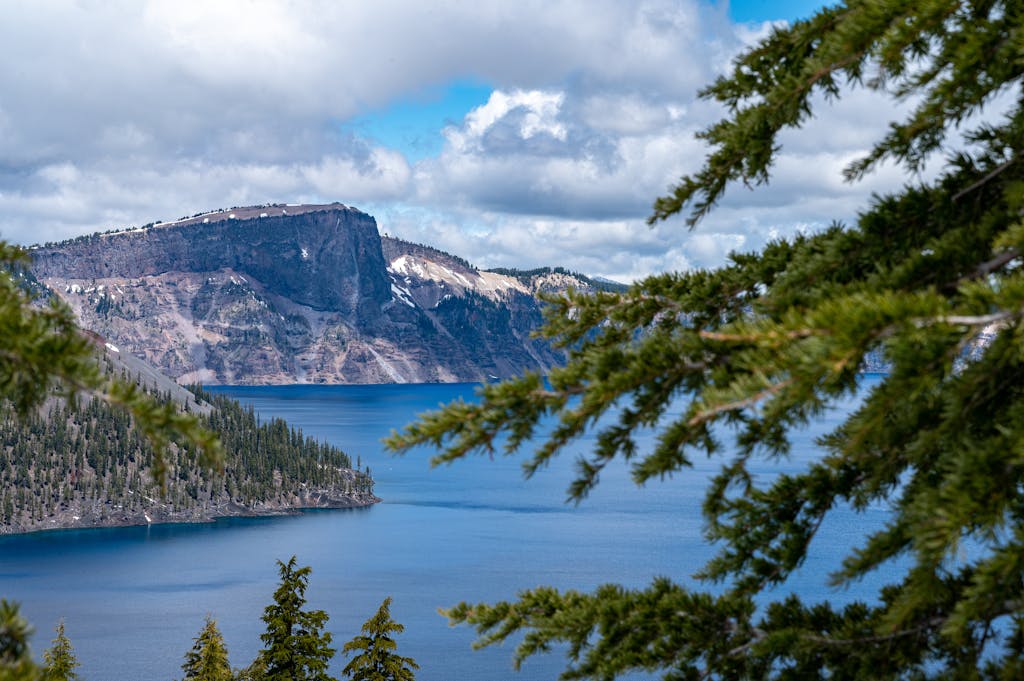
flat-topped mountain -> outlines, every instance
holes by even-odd
[[[349,383],[479,381],[510,376],[529,369],[546,370],[562,361],[559,353],[529,334],[542,321],[536,291],[568,286],[585,289],[599,284],[562,270],[481,271],[459,258],[432,248],[380,236],[373,217],[341,204],[314,205],[271,205],[215,211],[135,229],[93,235],[33,249],[33,274],[73,307],[83,325],[122,348],[145,358],[181,383],[231,384],[311,382]]]

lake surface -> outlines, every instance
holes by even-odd
[[[367,509],[312,512],[292,517],[220,521],[216,523],[55,532],[0,538],[0,596],[18,601],[37,630],[33,648],[37,655],[48,646],[57,620],[63,617],[86,680],[107,681],[179,678],[182,659],[209,613],[219,621],[234,666],[248,665],[260,647],[261,615],[278,581],[276,560],[297,556],[299,564],[312,566],[308,606],[327,610],[336,648],[352,637],[387,595],[393,596],[392,616],[407,627],[398,640],[400,653],[417,659],[419,681],[483,681],[555,679],[565,662],[559,654],[529,660],[517,675],[511,668],[511,646],[471,651],[472,630],[449,627],[436,609],[459,602],[511,598],[520,590],[546,584],[586,590],[609,581],[640,588],[661,574],[693,586],[691,576],[714,551],[702,541],[700,509],[704,484],[715,463],[700,460],[695,469],[638,489],[620,464],[608,469],[593,495],[578,507],[563,504],[575,455],[587,451],[588,439],[527,482],[522,478],[519,458],[475,458],[431,470],[427,450],[396,458],[384,454],[379,439],[424,411],[461,396],[471,400],[474,384],[399,386],[292,386],[220,388],[216,389],[254,406],[263,417],[281,416],[308,434],[336,444],[371,467],[382,503]],[[812,598],[844,601],[871,596],[886,574],[839,592],[826,588],[825,578],[856,539],[885,520],[887,509],[880,508],[858,515],[842,510],[822,528],[801,574],[784,587]],[[817,453],[812,439],[834,427],[851,406],[842,404],[831,416],[796,436],[791,460],[761,467],[764,474],[800,468]],[[346,660],[339,652],[331,669],[338,676]]]

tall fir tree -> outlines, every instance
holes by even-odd
[[[41,675],[42,681],[77,681],[80,677],[75,670],[79,665],[71,644],[65,633],[64,623],[61,619],[56,628],[56,636],[53,640],[50,648],[44,651],[44,664]]]
[[[184,662],[182,666],[185,681],[232,681],[233,675],[229,662],[227,649],[215,620],[207,616],[204,626],[198,635],[194,639],[194,644],[191,650],[186,653]]]
[[[734,254],[720,270],[651,276],[622,293],[552,297],[543,334],[569,351],[566,367],[482,388],[480,403],[458,402],[427,416],[388,439],[397,452],[425,443],[439,447],[438,464],[472,453],[515,452],[538,436],[528,475],[587,432],[596,431],[596,448],[580,464],[568,496],[580,502],[614,460],[627,462],[637,483],[679,474],[704,455],[722,461],[704,500],[706,538],[720,549],[698,576],[720,585],[713,591],[689,589],[661,577],[640,591],[606,584],[590,594],[539,587],[510,602],[457,606],[448,611],[451,622],[475,625],[483,646],[522,634],[515,661],[564,643],[570,656],[564,679],[609,679],[632,672],[659,673],[666,679],[783,679],[1024,678],[1024,221],[1024,3],[1007,0],[846,0],[790,26],[777,27],[702,94],[722,104],[727,116],[700,134],[711,150],[702,168],[655,202],[652,223],[688,211],[687,224],[694,228],[733,184],[768,184],[783,130],[799,128],[822,102],[863,86],[908,104],[909,113],[844,172],[854,182],[884,162],[905,168],[908,185],[863,207],[856,224],[769,244],[760,254]],[[845,561],[828,583],[840,588],[885,566],[904,565],[870,601],[839,607],[770,592],[803,564],[817,532],[837,506],[862,511],[881,505],[891,509],[883,527],[848,545]],[[757,478],[752,467],[788,453],[790,432],[855,394],[863,400],[832,433],[819,440],[820,456],[802,472]],[[887,374],[868,392],[861,371],[875,357],[888,365]],[[922,183],[918,171],[943,154],[945,169],[934,181]],[[641,449],[636,435],[654,428],[657,436],[649,451]]]
[[[357,653],[342,671],[351,681],[414,681],[413,671],[420,668],[412,658],[400,656],[395,652],[397,645],[393,636],[404,631],[404,625],[396,622],[391,618],[390,611],[391,597],[386,597],[376,614],[364,623],[361,629],[363,635],[358,635],[344,645],[343,652],[347,654]]]
[[[310,566],[296,568],[296,557],[292,556],[288,563],[278,562],[281,582],[274,594],[274,603],[266,607],[262,618],[267,626],[266,632],[260,636],[266,647],[260,654],[265,670],[265,680],[270,681],[334,681],[327,673],[328,666],[336,651],[330,645],[332,638],[330,632],[321,632],[329,617],[323,610],[302,610],[306,603],[305,595],[311,570]]]

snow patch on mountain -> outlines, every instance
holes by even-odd
[[[485,271],[459,271],[444,264],[421,257],[406,254],[393,259],[388,265],[388,271],[395,278],[399,278],[409,285],[413,284],[413,280],[419,280],[420,283],[431,282],[453,290],[457,294],[472,291],[496,301],[501,299],[504,294],[513,291],[529,293],[526,286],[512,277]]]
[[[395,283],[391,283],[391,289],[396,299],[415,309],[416,305],[412,299],[411,294],[408,290],[399,286]]]

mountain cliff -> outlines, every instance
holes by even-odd
[[[542,320],[536,291],[569,286],[586,289],[597,283],[561,270],[481,271],[461,259],[429,247],[380,236],[373,217],[341,204],[307,206],[277,205],[214,211],[173,222],[90,236],[33,249],[33,273],[74,309],[83,325],[127,351],[139,355],[181,383],[254,384],[305,382],[345,383],[480,381],[511,376],[530,369],[543,371],[561,362],[561,354],[529,335]]]

